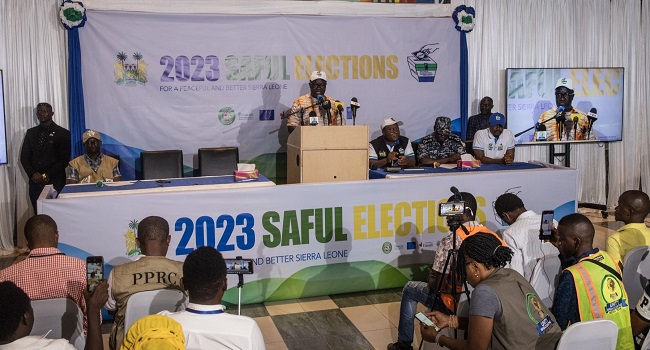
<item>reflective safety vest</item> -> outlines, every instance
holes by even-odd
[[[597,261],[609,267],[620,275],[620,270],[612,257],[604,251],[598,251],[597,253],[587,256],[566,270],[572,274],[577,295],[580,320],[585,321],[603,318],[609,319],[616,323],[618,328],[617,350],[626,349],[634,349],[628,297],[622,281],[608,270],[588,260]]]

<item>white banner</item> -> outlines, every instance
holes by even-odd
[[[197,148],[239,145],[241,160],[257,163],[267,177],[274,179],[275,153],[285,151],[287,134],[286,123],[279,114],[288,109],[296,98],[309,92],[308,79],[312,70],[324,70],[328,78],[326,94],[345,103],[348,123],[352,123],[349,102],[355,96],[360,103],[357,123],[370,125],[371,139],[380,135],[380,121],[390,116],[403,121],[402,133],[413,140],[431,133],[436,116],[459,117],[459,36],[451,18],[385,18],[381,17],[185,15],[110,12],[88,10],[88,23],[80,30],[86,126],[101,132],[105,151],[120,154],[124,179],[134,178],[140,150],[183,149],[188,167],[195,167]]]
[[[519,194],[528,209],[540,212],[545,209],[555,209],[557,219],[576,211],[577,185],[577,169],[538,169],[534,170],[503,172],[481,172],[400,179],[385,179],[357,182],[309,184],[218,190],[144,193],[39,200],[39,212],[52,216],[58,225],[60,248],[67,254],[84,258],[90,255],[103,255],[107,264],[115,266],[126,262],[136,253],[135,238],[138,222],[148,215],[160,215],[169,222],[172,238],[168,258],[182,260],[195,247],[205,245],[214,246],[228,258],[242,257],[255,259],[255,274],[246,277],[245,302],[276,300],[401,286],[414,276],[421,278],[433,260],[437,242],[449,232],[444,218],[438,215],[438,205],[451,196],[450,187],[455,186],[461,191],[473,193],[478,201],[477,219],[495,232],[503,227],[492,211],[492,203],[501,194],[507,191]],[[236,292],[230,290],[227,301],[236,302]],[[545,186],[553,178],[563,178],[551,186]],[[234,278],[229,285],[234,287],[237,282]]]

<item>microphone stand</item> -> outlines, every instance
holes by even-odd
[[[244,283],[243,274],[241,273],[237,273],[238,277],[238,286],[237,284],[238,292],[238,315],[241,315],[241,293]],[[242,259],[242,257],[241,256],[237,256],[236,259]]]
[[[325,98],[321,104],[326,113],[328,124],[329,127],[332,123],[330,110],[331,106],[331,102],[329,100],[325,100]]]
[[[552,117],[542,121],[541,123],[535,123],[535,125],[525,130],[514,135],[515,138],[520,136],[529,131],[533,129],[536,129],[540,124],[544,124],[549,121],[551,121],[555,119],[560,115],[558,114],[557,114]]]

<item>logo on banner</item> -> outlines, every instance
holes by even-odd
[[[413,241],[409,242],[407,242],[406,245],[406,249],[409,250],[415,250],[417,246],[417,242]]]
[[[259,120],[261,121],[270,120],[274,120],[274,110],[260,110],[259,113]]]
[[[233,108],[229,107],[224,107],[219,110],[218,117],[219,121],[224,125],[230,125],[235,121],[236,115],[235,111]]]
[[[129,228],[125,234],[123,235],[125,238],[126,253],[129,257],[137,255],[141,253],[139,248],[136,243],[136,239],[138,226],[138,220],[131,220],[128,226]]]
[[[383,242],[382,249],[383,253],[388,254],[392,251],[392,244],[389,242],[385,242],[384,244]]]
[[[433,44],[426,44],[416,51],[411,53],[407,58],[410,72],[414,79],[420,82],[434,82],[435,77],[437,70],[437,63],[429,56],[440,48],[432,48],[439,43],[435,43]]]
[[[143,85],[147,83],[147,65],[143,58],[143,56],[140,52],[136,52],[130,57],[134,60],[130,62],[128,55],[123,52],[120,52],[116,55],[117,59],[113,65],[115,82],[118,85],[135,86],[139,84]]]

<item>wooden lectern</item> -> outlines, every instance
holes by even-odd
[[[369,129],[367,125],[362,126],[298,126],[289,136],[287,143],[287,183],[304,183],[367,180],[369,172],[368,167],[368,157]]]

